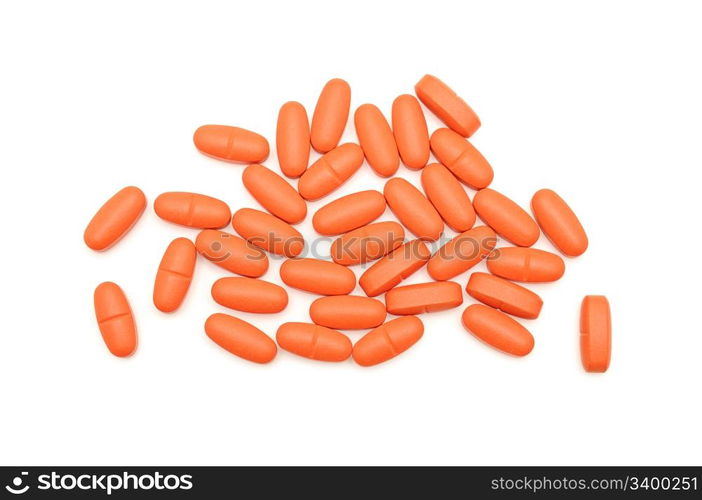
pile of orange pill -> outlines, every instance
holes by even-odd
[[[342,78],[328,81],[321,92],[310,122],[305,106],[297,102],[284,103],[278,115],[276,142],[278,164],[282,174],[297,181],[297,189],[278,173],[260,164],[269,157],[269,142],[261,135],[238,127],[206,124],[195,131],[194,143],[199,152],[222,161],[246,164],[241,181],[262,208],[241,208],[233,213],[225,202],[199,193],[167,192],[156,197],[153,210],[164,221],[201,230],[195,241],[179,236],[168,245],[156,272],[153,294],[154,307],[166,313],[177,310],[188,293],[198,254],[237,276],[218,278],[210,291],[215,302],[230,309],[261,314],[277,314],[289,305],[286,288],[260,279],[269,268],[268,253],[285,257],[279,274],[286,286],[322,296],[310,304],[310,322],[288,322],[279,326],[274,340],[255,326],[232,315],[217,313],[206,319],[203,329],[211,340],[238,357],[261,364],[274,360],[279,348],[313,360],[341,362],[351,357],[362,367],[386,362],[413,346],[424,334],[424,325],[417,315],[460,307],[463,302],[463,287],[452,279],[486,259],[489,272],[472,272],[464,290],[480,303],[465,308],[461,318],[464,328],[478,339],[507,354],[525,357],[534,347],[534,336],[518,319],[538,318],[543,299],[520,283],[557,281],[564,275],[565,261],[558,254],[531,248],[543,232],[558,251],[569,258],[584,254],[589,242],[581,223],[566,202],[551,189],[541,189],[531,197],[531,215],[505,195],[490,188],[494,171],[484,156],[467,140],[482,124],[472,108],[440,79],[426,74],[415,86],[416,96],[405,94],[394,100],[390,123],[375,104],[362,104],[352,116],[359,143],[338,144],[348,122],[352,90]],[[130,186],[119,191],[98,210],[84,232],[86,246],[99,252],[110,248],[137,222],[148,204],[142,190]],[[94,307],[99,328],[108,350],[116,356],[128,356],[136,350],[137,330],[128,300],[119,285],[105,281],[94,290]],[[605,296],[586,295],[581,304],[580,345],[583,368],[591,373],[607,371],[611,350],[610,308]],[[361,168],[365,161],[380,177],[389,177],[382,191],[362,191],[333,200],[312,214],[312,225],[319,235],[336,236],[327,259],[300,258],[306,241],[294,225],[307,218],[307,202],[329,196]],[[411,169],[422,170],[420,187],[394,175],[402,164]],[[432,282],[400,286],[402,281],[425,265]],[[432,253],[427,244],[439,240],[446,225],[459,234]],[[430,134],[420,102],[446,125]],[[372,263],[357,279],[366,296],[349,295],[358,283],[353,266]],[[354,343],[341,330],[371,330]],[[376,221],[388,206],[400,222]],[[323,155],[309,166],[311,147]],[[498,236],[514,245],[497,247]],[[220,230],[231,223],[236,234]],[[465,187],[477,191],[471,200]],[[429,163],[432,152],[438,162]]]

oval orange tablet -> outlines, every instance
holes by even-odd
[[[440,311],[457,307],[463,303],[461,286],[457,283],[448,281],[415,284],[393,288],[386,293],[385,298],[387,311],[392,314],[399,315],[417,314]]]
[[[304,258],[287,260],[280,266],[280,276],[284,283],[291,287],[322,295],[344,295],[349,293],[355,288],[356,280],[354,273],[346,267],[336,263],[317,259]]]
[[[497,236],[491,229],[485,226],[479,226],[458,235],[441,247],[431,258],[428,263],[428,273],[433,279],[442,281],[450,279],[466,271],[477,264],[493,250],[496,244]]]
[[[93,217],[86,228],[84,234],[84,241],[89,248],[99,251],[107,249],[114,244],[130,230],[142,214],[146,206],[146,199],[144,194],[138,187],[130,186],[122,189],[105,202]]]
[[[354,345],[352,354],[355,361],[362,366],[372,366],[391,359],[405,351],[417,342],[423,336],[424,326],[420,319],[414,316],[408,316],[392,320],[376,328],[364,336]]]
[[[258,363],[267,363],[273,360],[277,352],[277,347],[274,341],[263,332],[249,323],[238,318],[224,314],[217,313],[208,317],[205,323],[205,331],[209,338],[224,349],[235,355],[247,360]]]
[[[421,180],[423,188],[429,200],[447,224],[457,232],[464,232],[471,228],[475,222],[476,215],[468,195],[460,183],[450,171],[441,164],[434,163],[427,166],[422,173]]]
[[[226,307],[246,312],[257,313],[276,313],[282,311],[288,305],[288,295],[285,289],[275,284],[263,280],[245,277],[226,277],[216,280],[211,289],[211,295],[216,302]]]
[[[222,125],[205,125],[200,127],[195,131],[193,139],[196,147],[203,154],[222,160],[240,163],[256,163],[264,161],[269,156],[269,144],[264,137],[256,133],[242,128]]]
[[[189,288],[194,271],[197,254],[195,246],[192,241],[187,238],[176,238],[168,246],[162,258],[156,275],[153,293],[153,301],[156,308],[163,312],[171,312],[176,310],[181,304]]]
[[[406,180],[401,178],[393,178],[386,182],[384,189],[384,193],[387,203],[403,225],[421,239],[434,240],[438,239],[444,228],[443,221],[434,207],[420,191]]]
[[[333,201],[319,209],[313,217],[312,222],[314,228],[319,234],[330,235],[342,234],[365,225],[378,218],[385,211],[386,203],[384,196],[380,192],[373,190],[368,190],[347,195]]]
[[[468,141],[452,130],[444,128],[440,128],[433,133],[430,141],[431,149],[439,161],[444,165],[459,179],[474,189],[481,189],[486,187],[492,182],[494,175],[492,167],[480,152]]]
[[[321,361],[339,362],[348,359],[352,352],[352,344],[349,338],[340,332],[315,324],[295,322],[289,322],[281,325],[277,330],[276,339],[281,348],[303,357]]]
[[[347,82],[337,78],[327,82],[320,95],[313,114],[311,126],[311,144],[318,152],[323,153],[329,152],[336,147],[344,131],[348,118],[350,106],[351,90]]]
[[[305,243],[301,233],[285,222],[270,214],[249,208],[244,208],[237,211],[232,218],[232,224],[237,233],[252,244],[269,252],[288,257],[295,257],[303,251]]]
[[[492,307],[516,316],[529,319],[537,318],[541,310],[543,303],[542,299],[535,293],[521,286],[504,279],[487,273],[476,272],[471,274],[466,289],[467,293],[474,298]]]
[[[129,356],[135,351],[137,344],[137,334],[134,319],[128,301],[121,288],[113,282],[104,282],[96,287],[94,294],[94,305],[97,322],[103,339],[107,347],[112,354],[119,357]]]
[[[502,312],[481,304],[475,304],[468,307],[462,314],[462,321],[465,328],[479,339],[497,349],[516,356],[524,356],[530,353],[534,346],[534,339],[530,332],[515,320]]]
[[[159,217],[170,222],[189,227],[208,229],[222,228],[228,224],[231,218],[231,212],[229,206],[221,200],[201,194],[185,192],[167,192],[158,196],[154,202],[154,210]]]
[[[580,328],[580,344],[582,364],[585,370],[589,372],[605,372],[610,364],[611,352],[611,317],[610,308],[607,298],[603,296],[589,295],[584,298],[581,305]]]
[[[532,211],[539,225],[551,242],[564,254],[568,256],[578,256],[585,252],[588,246],[588,238],[578,218],[562,198],[552,190],[544,189],[535,192],[531,203]]]
[[[362,104],[356,111],[354,115],[354,121],[359,143],[369,164],[377,174],[386,177],[392,176],[399,167],[399,156],[392,131],[387,121],[378,107],[371,104]]]
[[[338,188],[359,169],[363,162],[363,152],[357,144],[351,143],[346,143],[330,151],[313,163],[301,177],[298,182],[298,190],[301,196],[308,200],[316,200],[328,194]]]
[[[487,266],[490,272],[496,275],[513,281],[532,282],[548,282],[558,280],[564,274],[565,266],[563,259],[556,254],[532,248],[516,247],[503,247],[495,249],[488,257]]]
[[[408,94],[404,94],[396,98],[392,107],[392,126],[396,145],[403,163],[410,169],[421,169],[428,163],[430,151],[429,136],[426,121],[420,106],[415,97]]]
[[[535,221],[518,205],[513,201],[500,193],[489,188],[480,190],[474,197],[473,204],[475,210],[482,220],[499,234],[516,245],[526,247],[533,245],[539,239],[540,231]]]
[[[358,296],[343,295],[341,296],[331,296],[319,298],[312,303],[309,310],[310,317],[314,323],[331,328],[340,329],[362,329],[375,328],[384,322],[387,314],[384,304],[378,300],[366,297]]]
[[[299,177],[306,170],[309,161],[310,147],[310,129],[307,114],[303,105],[298,102],[291,101],[284,104],[280,109],[278,117],[276,133],[276,147],[279,165],[282,171],[286,176],[294,178]]]
[[[415,86],[415,91],[420,100],[440,119],[453,130],[465,137],[469,137],[480,127],[481,123],[478,117],[471,107],[449,87],[435,76],[427,74]]]
[[[242,175],[242,181],[245,187],[260,204],[267,210],[277,217],[291,224],[297,223],[303,220],[308,212],[306,203],[297,191],[283,178],[264,166],[256,164],[252,164],[245,169]]]
[[[361,227],[345,234],[334,241],[330,249],[331,257],[336,263],[348,266],[367,262],[381,258],[404,242],[404,231],[401,225],[395,222],[389,221],[387,222],[380,222]]]
[[[196,248],[199,253],[212,262],[232,272],[251,277],[259,277],[267,271],[269,263],[265,252],[243,239],[229,233],[208,229],[200,232],[196,239]]]
[[[364,272],[359,280],[360,285],[368,296],[376,296],[391,289],[426,264],[431,256],[430,250],[422,240],[416,239],[402,245],[374,264]]]

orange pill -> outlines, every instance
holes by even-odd
[[[424,115],[416,98],[407,94],[396,97],[392,107],[392,126],[397,149],[404,164],[410,169],[421,169],[426,165],[429,159],[430,150],[428,129]]]
[[[423,171],[421,177],[422,186],[428,198],[446,223],[457,232],[464,232],[471,228],[475,222],[476,215],[468,195],[460,183],[448,169],[439,163],[434,163],[427,166]]]
[[[245,187],[260,204],[267,210],[277,217],[291,224],[295,224],[303,220],[307,213],[307,205],[298,192],[283,178],[271,170],[261,165],[252,164],[245,169],[242,175],[242,181]]]
[[[333,235],[342,234],[368,224],[379,217],[385,211],[386,203],[384,196],[376,190],[368,190],[344,196],[333,201],[319,209],[313,217],[312,222],[314,229],[322,235]]]
[[[434,76],[427,74],[415,86],[415,91],[420,100],[440,119],[450,128],[465,137],[469,137],[480,127],[481,123],[477,115],[468,104],[443,82]]]
[[[568,256],[578,256],[585,252],[588,246],[588,238],[577,216],[560,196],[550,189],[542,189],[535,193],[531,202],[532,211],[539,225],[551,242],[564,254]]]
[[[313,163],[301,177],[298,182],[298,190],[301,196],[308,200],[316,200],[328,194],[338,188],[359,169],[363,162],[363,152],[357,144],[351,143],[345,143],[330,151]]]
[[[244,208],[237,211],[232,218],[232,224],[236,232],[242,237],[254,245],[269,252],[288,257],[295,257],[303,251],[305,242],[302,235],[289,224],[270,214],[249,208]]]
[[[153,293],[153,301],[156,308],[163,312],[171,312],[176,310],[181,304],[189,288],[194,271],[197,254],[195,246],[190,239],[181,237],[173,240],[166,249],[161,261],[156,275]]]
[[[392,176],[398,169],[400,160],[394,137],[389,124],[378,107],[371,104],[362,104],[356,111],[354,115],[354,121],[359,143],[369,164],[377,174],[386,177]]]
[[[280,266],[280,276],[284,283],[291,287],[322,295],[344,295],[349,293],[355,288],[356,280],[354,273],[346,267],[336,263],[317,259],[304,258],[287,260]]]
[[[334,362],[344,361],[350,357],[352,352],[352,343],[347,336],[335,330],[314,324],[295,322],[289,322],[281,325],[277,330],[276,339],[281,348],[298,355],[315,360]]]
[[[359,284],[367,295],[371,297],[379,295],[391,289],[425,265],[431,256],[430,250],[422,240],[416,239],[402,245],[374,264],[364,272],[359,280]]]
[[[513,201],[500,193],[488,188],[479,191],[475,196],[473,202],[475,210],[482,220],[499,234],[516,245],[526,247],[533,245],[539,239],[540,231],[535,221],[518,205]]]
[[[516,356],[525,356],[532,351],[534,344],[534,339],[531,333],[518,322],[502,312],[481,304],[474,304],[465,309],[462,315],[462,321],[465,328],[477,338],[497,349]]]
[[[264,137],[256,133],[242,128],[222,125],[205,125],[200,127],[195,131],[193,139],[196,147],[203,154],[222,160],[240,163],[256,163],[264,161],[269,156],[269,144]]]
[[[224,227],[229,223],[231,216],[230,208],[226,203],[218,199],[201,194],[185,192],[167,192],[158,196],[154,203],[154,210],[159,217],[170,222],[189,227],[208,229],[215,229]]]
[[[245,277],[226,277],[216,280],[211,289],[211,295],[216,302],[223,306],[241,311],[255,313],[276,313],[282,311],[288,305],[288,295],[285,289],[275,284],[263,280]]]
[[[486,187],[492,182],[494,175],[492,167],[480,152],[468,141],[452,130],[444,128],[440,128],[433,133],[430,140],[431,149],[439,161],[444,165],[459,179],[473,189],[481,189]]]
[[[331,257],[336,263],[348,266],[367,262],[379,259],[403,243],[404,239],[404,231],[401,225],[395,222],[380,222],[361,227],[345,234],[334,241],[330,249]]]
[[[298,102],[291,101],[284,104],[280,109],[278,117],[276,133],[276,147],[278,160],[281,170],[286,176],[294,178],[299,177],[306,170],[309,161],[310,147],[310,129],[307,114],[303,105]]]
[[[208,317],[205,323],[205,331],[208,337],[222,348],[239,357],[257,363],[267,363],[273,360],[277,353],[277,347],[274,341],[259,329],[247,322],[235,317],[219,313],[215,313]]]
[[[384,189],[384,194],[388,205],[404,226],[421,239],[434,240],[438,239],[444,228],[443,221],[434,207],[420,191],[406,180],[401,178],[393,178],[386,182]]]
[[[415,284],[393,288],[386,293],[385,298],[387,311],[392,314],[399,315],[410,315],[440,311],[457,307],[463,303],[461,286],[457,283],[448,281]]]
[[[427,271],[433,279],[442,281],[450,279],[466,271],[476,265],[494,249],[497,239],[496,233],[486,226],[479,226],[458,235],[441,247],[431,258],[428,263]]]
[[[138,187],[130,186],[122,189],[105,202],[93,217],[86,228],[84,234],[84,241],[89,248],[99,251],[107,249],[114,244],[130,230],[142,214],[146,206],[146,199],[144,194]]]
[[[311,144],[319,153],[327,153],[336,147],[344,131],[347,122],[350,107],[351,91],[350,87],[346,81],[337,78],[327,82],[320,95],[313,114],[311,126]]]
[[[331,328],[340,329],[362,329],[375,328],[384,322],[387,314],[384,304],[378,300],[366,297],[358,296],[343,295],[341,296],[331,296],[319,298],[312,303],[309,310],[310,317],[314,323]]]
[[[487,266],[490,272],[500,277],[515,281],[530,282],[548,282],[557,280],[564,274],[565,266],[563,259],[556,254],[532,248],[516,247],[502,247],[494,250],[487,258]]]
[[[420,319],[414,316],[408,316],[392,320],[376,328],[364,336],[354,345],[352,354],[355,361],[362,366],[372,366],[389,360],[407,350],[423,336],[424,326]]]
[[[537,318],[543,305],[542,299],[535,293],[521,286],[499,277],[486,273],[476,272],[471,274],[466,289],[467,293],[474,298],[492,307],[512,315],[529,319]]]
[[[212,262],[232,272],[251,277],[259,277],[267,271],[269,263],[264,251],[241,238],[232,234],[220,231],[207,229],[200,232],[196,239],[196,248],[199,253]]]
[[[97,322],[103,339],[107,347],[112,354],[119,357],[129,356],[135,351],[137,344],[137,335],[135,322],[127,299],[121,288],[117,284],[110,282],[104,282],[96,287],[94,294],[94,305]]]
[[[609,303],[605,296],[589,295],[584,298],[581,305],[580,328],[580,344],[582,364],[585,370],[589,372],[605,372],[609,367],[611,355],[611,316]]]

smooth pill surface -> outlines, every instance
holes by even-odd
[[[360,366],[372,366],[389,360],[407,350],[421,338],[424,332],[424,327],[422,321],[413,315],[392,320],[374,329],[359,340],[353,347],[353,358]]]
[[[273,360],[277,352],[277,347],[275,343],[268,335],[249,323],[238,318],[224,314],[217,313],[210,316],[205,323],[205,331],[208,337],[222,348],[239,357],[257,363],[267,363]]]
[[[186,192],[167,192],[158,196],[154,202],[154,211],[160,218],[183,226],[206,229],[220,229],[230,223],[231,213],[229,206],[221,200],[201,194]]]
[[[542,189],[535,193],[531,202],[532,211],[539,225],[551,242],[565,255],[575,257],[585,252],[588,246],[588,238],[577,216],[561,197],[553,191],[548,189]]]
[[[457,307],[463,303],[462,287],[457,283],[448,281],[415,284],[393,288],[386,293],[385,298],[387,311],[392,314],[399,315],[417,314],[440,311]]]
[[[200,127],[195,131],[193,139],[196,147],[203,154],[222,160],[240,163],[256,163],[264,161],[269,156],[269,144],[264,137],[256,133],[242,128],[222,125],[205,125]]]
[[[534,339],[531,333],[517,321],[500,311],[488,306],[480,304],[474,304],[465,309],[462,315],[462,321],[465,328],[477,338],[497,349],[516,356],[524,356],[530,353],[534,346]]]
[[[469,137],[480,127],[481,123],[477,115],[467,103],[461,98],[446,84],[434,76],[427,74],[415,85],[415,91],[420,100],[441,120],[450,128],[465,137]]]
[[[313,114],[311,126],[311,143],[315,150],[321,153],[329,152],[337,146],[347,123],[350,106],[351,90],[347,82],[337,78],[329,81],[324,87],[319,97]]]
[[[440,128],[433,133],[430,140],[431,149],[439,161],[445,166],[459,179],[473,189],[481,189],[486,187],[492,182],[494,175],[492,167],[481,153],[468,141],[452,130],[444,128]]]
[[[298,190],[301,196],[308,200],[316,200],[328,194],[336,189],[349,179],[362,165],[364,156],[359,145],[352,143],[345,143],[330,151],[313,163],[301,177],[298,182]]]
[[[212,262],[232,272],[251,277],[259,277],[267,271],[269,263],[266,255],[263,250],[251,244],[245,240],[232,234],[215,230],[203,230],[198,235],[196,241],[196,248],[199,253]]]
[[[229,308],[252,313],[276,313],[282,311],[288,305],[288,294],[284,288],[273,283],[257,279],[245,277],[226,277],[216,280],[211,289],[211,294],[214,300],[219,304]]]
[[[364,272],[359,280],[360,285],[368,297],[377,296],[391,289],[425,265],[431,256],[431,252],[423,240],[417,239],[403,244],[374,264]]]
[[[393,178],[386,182],[384,189],[384,195],[388,205],[398,218],[402,224],[419,238],[433,241],[439,238],[444,228],[443,221],[434,207],[420,191],[406,180],[401,178]]]
[[[427,271],[433,279],[442,281],[450,279],[470,269],[490,254],[496,244],[497,236],[493,230],[485,226],[478,226],[456,236],[439,249],[431,258],[428,263]]]
[[[466,289],[467,293],[474,298],[492,307],[516,316],[529,319],[537,318],[541,310],[543,303],[542,299],[535,293],[515,283],[487,273],[477,272],[471,274]]]
[[[284,221],[270,214],[253,209],[244,208],[237,211],[232,218],[232,226],[238,234],[252,244],[269,252],[288,257],[294,257],[300,254],[304,248],[304,240],[300,232]]]
[[[430,150],[428,129],[424,115],[416,98],[408,93],[396,98],[392,106],[392,127],[397,148],[402,161],[410,169],[421,169],[426,165],[429,159]]]
[[[463,187],[453,174],[444,166],[438,163],[434,163],[426,166],[422,172],[421,179],[422,185],[427,197],[443,219],[452,229],[458,232],[463,232],[473,227],[476,219],[476,215],[468,195]]]
[[[291,287],[322,295],[344,295],[349,293],[355,288],[356,280],[354,273],[347,267],[332,262],[315,259],[304,258],[287,260],[280,266],[280,276],[284,283]]]
[[[513,201],[497,191],[487,188],[479,191],[475,196],[473,202],[475,210],[482,220],[499,234],[516,245],[524,247],[528,247],[532,245],[538,240],[540,233],[539,227],[529,214]]]
[[[377,174],[386,177],[392,176],[398,169],[400,160],[392,131],[387,121],[378,107],[371,104],[363,104],[356,111],[354,115],[354,121],[359,143],[369,164]]]
[[[142,214],[146,206],[146,197],[138,187],[128,186],[119,191],[106,202],[102,206],[93,217],[86,228],[84,234],[84,241],[89,248],[98,251],[105,250],[114,244],[130,230]]]
[[[609,367],[611,355],[611,316],[609,302],[605,296],[589,295],[584,298],[581,305],[580,328],[580,340],[581,358],[584,369],[589,372],[605,372]]]
[[[281,348],[303,357],[321,361],[339,362],[348,359],[352,352],[352,344],[349,338],[340,332],[315,324],[295,322],[289,322],[281,325],[277,330],[276,339]]]
[[[319,209],[313,217],[312,222],[314,229],[322,235],[333,235],[342,234],[370,223],[381,215],[385,211],[386,205],[385,197],[377,190],[368,190],[347,195],[333,201]]]
[[[314,323],[331,328],[342,329],[364,329],[375,328],[384,322],[387,314],[385,306],[381,301],[367,297],[359,296],[343,295],[341,296],[331,296],[319,298],[312,303],[309,310],[310,317]]]
[[[286,176],[294,178],[299,177],[306,169],[308,165],[310,152],[310,129],[307,114],[303,105],[298,102],[291,101],[284,104],[279,110],[276,133],[276,148],[279,165],[282,171]]]
[[[267,210],[277,217],[291,224],[295,224],[303,220],[308,212],[306,203],[297,191],[283,178],[271,170],[261,165],[252,164],[245,169],[242,175],[242,181],[245,187],[260,204]]]
[[[122,357],[131,355],[137,347],[137,332],[132,312],[125,294],[117,284],[110,282],[104,282],[96,287],[94,294],[94,307],[99,329],[103,339],[109,351],[115,356]]]
[[[163,312],[171,312],[178,309],[186,295],[190,285],[195,268],[197,253],[195,246],[190,239],[181,237],[173,240],[168,246],[159,265],[155,280],[153,292],[153,302],[156,308]]]
[[[534,248],[514,247],[502,247],[494,250],[487,258],[487,266],[489,271],[496,275],[513,281],[532,282],[549,282],[557,280],[563,276],[565,269],[565,264],[562,258],[555,254]]]
[[[396,222],[389,221],[375,223],[353,230],[336,239],[331,246],[330,253],[334,262],[344,265],[355,265],[379,259],[403,243],[405,234],[401,225]]]

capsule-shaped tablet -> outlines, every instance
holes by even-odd
[[[488,273],[476,272],[471,274],[466,289],[467,293],[474,298],[492,307],[512,315],[529,319],[537,318],[541,310],[543,303],[542,299],[535,293],[520,285]]]
[[[447,281],[416,284],[393,288],[386,293],[385,298],[387,311],[392,314],[399,315],[410,315],[440,311],[457,307],[463,303],[463,297],[461,287],[458,283]]]
[[[415,239],[400,246],[374,264],[364,272],[359,280],[359,284],[369,297],[377,296],[391,289],[425,265],[431,256],[431,252],[422,239]]]
[[[357,144],[351,143],[345,143],[330,151],[313,163],[301,177],[298,182],[298,190],[301,196],[308,200],[316,200],[335,190],[345,182],[359,169],[363,162],[363,152]]]
[[[189,227],[207,229],[217,229],[228,225],[231,218],[231,212],[229,206],[221,200],[201,194],[186,192],[167,192],[158,196],[154,202],[154,210],[159,217],[170,222]]]
[[[589,295],[584,298],[581,305],[580,328],[580,340],[581,358],[584,369],[589,372],[606,372],[609,366],[611,355],[611,316],[609,303],[605,296]]]
[[[332,258],[336,263],[348,266],[367,262],[379,259],[403,243],[404,239],[404,231],[401,225],[392,221],[387,221],[367,225],[349,232],[336,239],[331,246],[330,252]]]
[[[538,240],[540,233],[539,227],[529,214],[513,201],[497,191],[488,188],[480,190],[474,197],[473,204],[475,210],[482,220],[500,235],[518,246],[527,247],[532,245]]]
[[[233,316],[219,313],[215,313],[208,317],[205,323],[205,331],[208,337],[222,348],[239,357],[257,363],[267,363],[273,360],[277,353],[277,347],[275,343],[268,335],[249,323]]]
[[[127,299],[121,288],[117,284],[110,282],[104,282],[96,287],[94,294],[94,307],[99,329],[103,339],[109,351],[115,356],[124,357],[131,355],[137,347],[137,332],[132,312]]]
[[[310,129],[306,111],[302,103],[291,101],[284,104],[280,109],[278,117],[276,133],[276,147],[278,160],[282,173],[289,177],[296,178],[303,174],[308,165],[310,152]]]
[[[531,202],[532,211],[540,227],[552,243],[564,254],[572,257],[580,255],[585,252],[588,246],[588,238],[579,220],[573,211],[561,197],[553,191],[548,189],[542,189],[535,193]]]
[[[146,199],[144,194],[138,187],[130,186],[122,189],[105,202],[93,217],[87,226],[84,233],[84,241],[89,248],[98,251],[105,250],[114,244],[128,232],[142,214],[146,206]]]
[[[372,366],[389,360],[407,350],[421,338],[424,332],[424,327],[422,321],[413,315],[392,320],[376,328],[357,341],[353,348],[353,358],[360,366]]]
[[[289,322],[281,325],[277,330],[276,339],[281,348],[298,355],[315,360],[334,362],[344,361],[350,357],[352,352],[352,343],[347,336],[338,331],[315,324],[296,322]]]
[[[388,205],[403,225],[419,238],[432,241],[439,238],[444,228],[443,221],[434,207],[419,190],[403,178],[393,178],[386,182],[384,189],[384,195]]]
[[[515,320],[502,312],[482,304],[474,304],[465,309],[462,315],[462,322],[465,328],[476,337],[491,346],[506,353],[518,356],[525,356],[532,351],[534,344],[534,339],[531,333],[523,326]]]
[[[473,227],[476,219],[476,215],[468,195],[462,185],[448,169],[439,163],[434,163],[427,166],[423,171],[421,177],[422,186],[427,197],[443,219],[451,228],[458,232],[463,232]]]
[[[245,277],[227,277],[216,280],[211,289],[211,295],[218,304],[236,310],[254,313],[276,313],[282,311],[288,305],[288,294],[284,288],[275,284],[263,280]]]
[[[563,259],[558,255],[538,249],[519,247],[502,247],[494,250],[487,258],[487,266],[489,271],[496,275],[513,281],[532,282],[548,282],[558,280],[564,274],[565,266]]]
[[[430,150],[428,129],[424,115],[416,98],[407,93],[396,98],[392,107],[392,127],[397,148],[402,161],[410,169],[421,169],[426,165],[429,159]]]
[[[181,237],[173,240],[166,249],[161,261],[156,275],[153,293],[153,301],[156,308],[163,312],[171,312],[176,310],[181,304],[189,288],[194,271],[197,254],[195,246],[190,239]]]
[[[386,203],[384,196],[376,190],[368,190],[347,195],[333,201],[319,209],[313,217],[312,222],[314,229],[322,235],[333,235],[342,234],[368,224],[379,217],[385,211]]]
[[[244,208],[237,211],[232,218],[232,224],[236,232],[250,243],[269,252],[288,257],[294,257],[300,254],[304,248],[304,240],[302,235],[289,224],[270,214],[249,208]]]
[[[309,311],[310,317],[314,323],[330,328],[341,329],[364,329],[375,328],[384,322],[387,314],[385,306],[381,301],[367,297],[359,296],[343,295],[341,296],[329,296],[316,299],[311,305]]]
[[[207,229],[200,232],[196,239],[196,248],[199,253],[209,260],[223,268],[235,273],[251,277],[259,277],[267,271],[269,263],[264,251],[241,238],[232,234],[220,231]]]
[[[344,131],[348,118],[351,96],[351,89],[346,81],[336,78],[327,82],[319,97],[313,114],[311,126],[311,143],[315,150],[321,153],[327,153],[336,147]]]
[[[245,187],[264,208],[277,217],[291,224],[295,224],[303,220],[307,213],[307,205],[298,192],[283,178],[271,170],[261,165],[252,164],[245,169],[242,175],[242,181]]]
[[[415,86],[415,91],[420,100],[441,120],[450,128],[465,137],[469,137],[480,127],[481,123],[477,115],[468,104],[443,82],[434,76],[427,74]]]
[[[305,258],[287,260],[280,266],[280,276],[284,283],[291,287],[322,295],[344,295],[349,293],[355,288],[356,280],[354,273],[348,268],[337,263],[316,259]]]
[[[378,107],[371,104],[362,104],[356,111],[354,115],[354,121],[359,143],[369,164],[378,175],[385,177],[392,176],[398,169],[400,160],[392,131],[387,121]]]
[[[194,134],[193,140],[196,147],[201,153],[225,161],[240,163],[256,163],[264,161],[269,156],[269,144],[264,137],[256,133],[242,128],[222,125],[205,125],[198,128]]]
[[[433,279],[441,281],[450,279],[470,269],[491,253],[497,243],[497,237],[494,231],[485,226],[479,226],[456,236],[439,249],[431,258],[428,263],[427,271]]]
[[[460,180],[474,189],[481,189],[486,187],[492,182],[494,175],[492,167],[480,152],[468,141],[452,130],[444,128],[440,128],[433,132],[430,141],[431,149],[439,161],[445,166]]]

